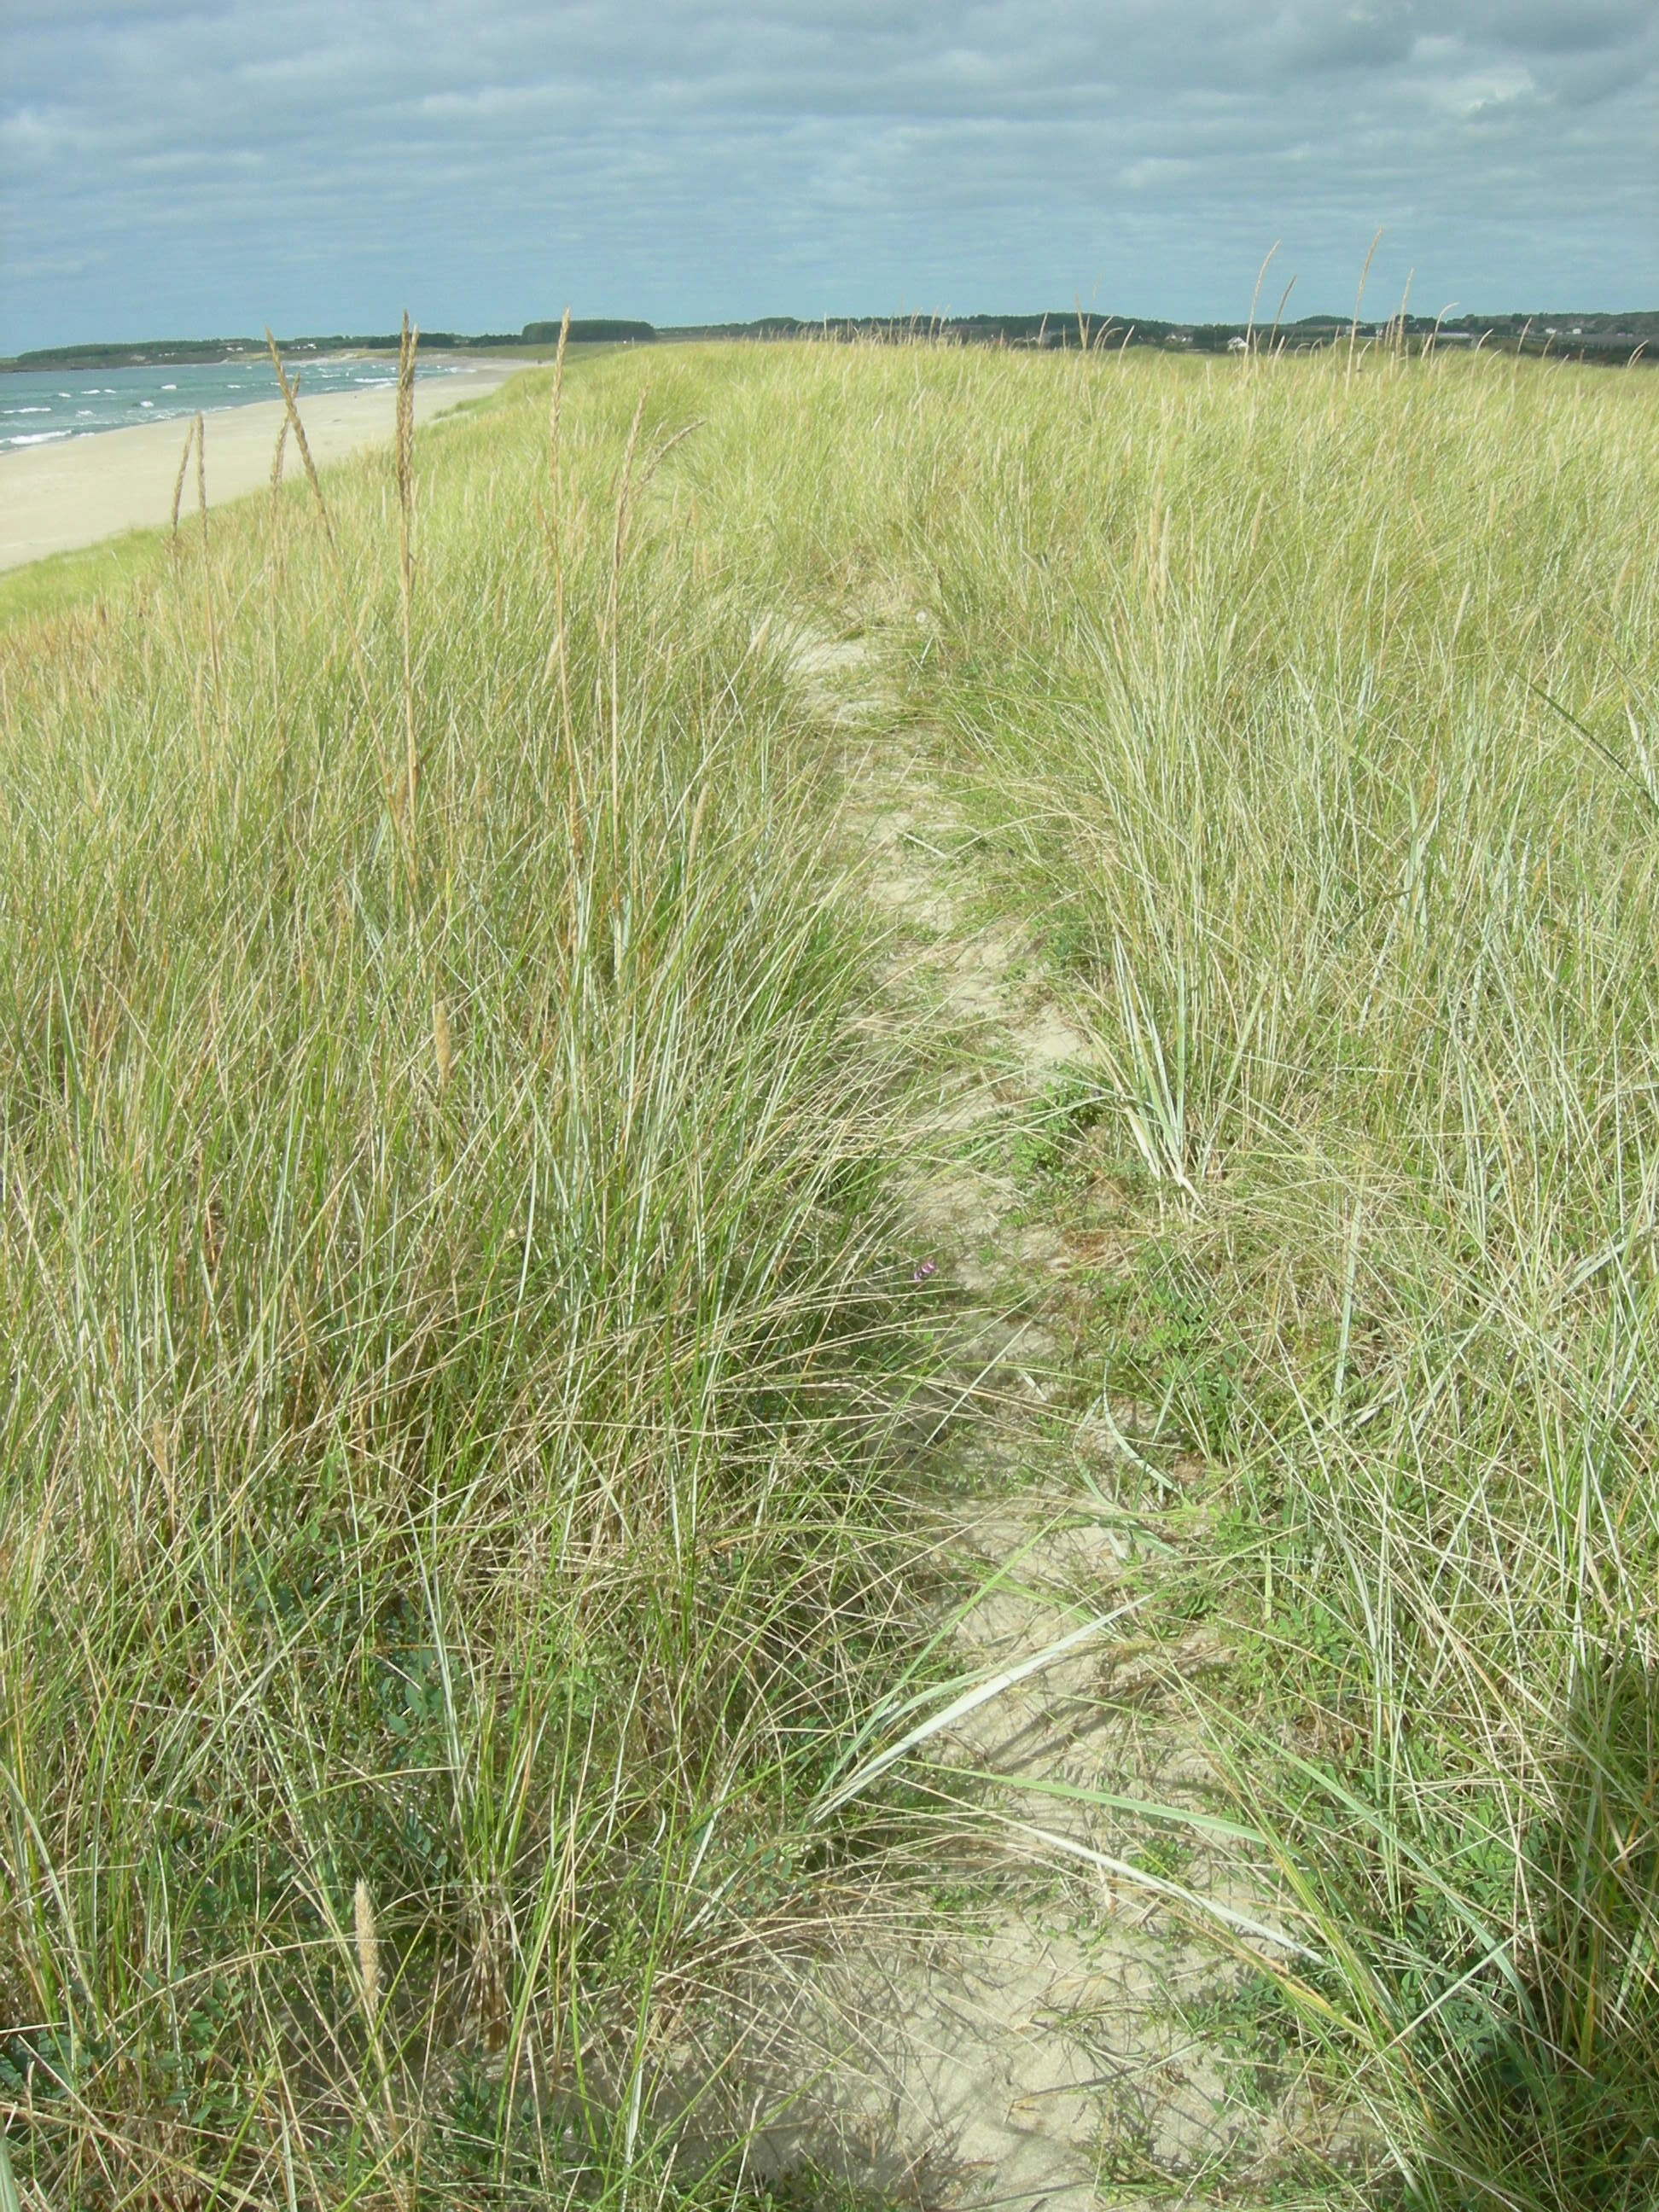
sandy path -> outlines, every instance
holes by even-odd
[[[1054,1296],[1073,1260],[1060,1223],[1032,1219],[994,1139],[1032,1112],[1059,1073],[1091,1066],[1091,1041],[1054,1001],[1024,930],[976,908],[971,826],[939,784],[923,735],[891,727],[878,663],[866,640],[841,642],[805,626],[785,646],[792,672],[821,721],[846,743],[848,839],[866,851],[868,896],[895,925],[878,1026],[945,1024],[966,1048],[940,1091],[907,1200],[916,1243],[963,1298],[927,1454],[945,1480],[928,1510],[939,1550],[979,1591],[951,1638],[963,1680],[1000,1685],[931,1744],[930,1878],[968,1885],[948,1911],[875,1885],[811,1969],[762,1976],[749,2028],[750,2109],[778,2115],[751,2143],[751,2170],[776,2179],[808,2160],[868,2192],[971,2212],[1016,2206],[1060,2212],[1188,2204],[1204,2182],[1227,2179],[1243,2205],[1281,2162],[1323,2156],[1332,2124],[1295,2075],[1259,2092],[1237,2048],[1203,2023],[1237,1987],[1244,1960],[1285,1956],[1277,1899],[1194,1829],[1167,1877],[1140,1863],[1149,1832],[1133,1803],[1200,1810],[1214,1778],[1181,1686],[1232,1656],[1202,1626],[1178,1642],[1143,1638],[1139,1592],[1171,1550],[1158,1510],[1115,1504],[1124,1443],[1117,1417],[1062,1415],[1068,1359]],[[1249,1939],[1234,1957],[1204,1929]]]
[[[87,546],[130,529],[165,525],[169,520],[173,488],[187,425],[182,419],[125,428],[0,454],[0,571],[52,554]],[[267,482],[283,407],[277,400],[212,412],[205,419],[209,504],[217,506],[259,489]],[[302,387],[300,405],[308,441],[319,467],[392,438],[396,395],[391,388],[307,398]],[[465,402],[495,390],[522,364],[468,367],[451,375],[416,382],[416,422],[427,422]]]

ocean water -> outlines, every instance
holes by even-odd
[[[149,366],[80,371],[59,370],[0,372],[0,450],[33,446],[137,423],[185,416],[279,398],[275,373],[267,357],[253,356],[220,362]],[[301,372],[301,395],[391,387],[395,382],[395,364],[387,358],[316,357],[300,352],[284,357],[289,374]],[[417,374],[423,378],[453,373],[459,364],[453,361],[418,364]]]

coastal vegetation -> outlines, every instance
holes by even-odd
[[[1184,323],[1082,309],[1079,306],[1021,314],[908,314],[805,319],[789,315],[764,317],[743,324],[659,327],[641,319],[575,318],[564,325],[568,346],[833,337],[843,342],[943,342],[1065,350],[1153,346],[1221,353],[1261,335],[1251,323]],[[1424,316],[1401,313],[1401,337],[1413,349],[1480,345],[1498,350],[1619,364],[1659,352],[1659,315],[1652,312],[1559,311]],[[215,339],[145,340],[58,346],[0,360],[0,371],[112,368],[258,359],[263,340],[235,337]],[[517,333],[428,332],[423,342],[428,349],[514,356],[550,351],[560,337],[559,320],[532,320]],[[1350,332],[1351,317],[1319,313],[1279,323],[1271,331],[1291,352],[1341,344]],[[398,351],[397,332],[294,337],[283,342],[295,355]]]
[[[629,349],[520,379],[483,411],[315,479],[286,435],[269,498],[192,514],[112,588],[78,585],[0,628],[0,2136],[21,2203],[104,2206],[803,2201],[854,2182],[750,2170],[742,2037],[709,2030],[864,1916],[962,1911],[936,1808],[971,1841],[997,1808],[916,1719],[957,1692],[945,1626],[971,1601],[938,1535],[988,1395],[933,1395],[973,1291],[974,1226],[921,1240],[915,1178],[943,1142],[931,1103],[973,1041],[946,1006],[875,1019],[913,927],[870,898],[860,775],[901,738],[941,808],[904,830],[1082,1039],[1049,1086],[972,1137],[1041,1233],[1018,1294],[1054,1344],[1032,1384],[1042,1468],[1107,1516],[1139,1667],[1203,1759],[1201,1802],[1098,1807],[1135,1825],[1127,1869],[1225,1957],[1239,2094],[1332,2124],[1176,2169],[1101,2136],[1102,2201],[1635,2210],[1659,2130],[1659,386],[1635,374],[1358,343],[1301,358],[834,343]],[[1210,1915],[1182,1851],[1218,1832],[1282,1942],[1265,1947]],[[838,720],[802,641],[859,653],[867,693]]]

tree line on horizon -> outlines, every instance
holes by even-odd
[[[1337,343],[1357,326],[1352,315],[1314,314],[1279,325],[1235,322],[1189,323],[1104,315],[1076,307],[1029,314],[920,315],[805,318],[775,316],[740,322],[658,326],[646,320],[616,318],[572,318],[568,341],[575,345],[619,345],[699,341],[777,341],[804,337],[1004,344],[1038,349],[1146,346],[1220,354],[1250,341],[1283,343],[1291,351]],[[1395,331],[1408,345],[1421,345],[1431,337],[1461,346],[1487,343],[1510,349],[1585,360],[1628,358],[1633,349],[1651,347],[1659,356],[1659,310],[1525,312],[1436,318],[1416,315],[1357,321],[1362,337]],[[264,338],[222,337],[97,343],[27,350],[0,363],[0,368],[20,371],[205,364],[264,354]],[[488,352],[557,343],[561,321],[529,321],[517,332],[422,331],[421,343],[430,350]],[[286,354],[397,351],[400,337],[396,332],[298,337],[278,342]]]

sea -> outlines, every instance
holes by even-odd
[[[279,398],[275,373],[268,358],[252,355],[223,362],[68,371],[60,369],[0,372],[0,450],[35,446],[135,424],[193,415]],[[284,360],[289,373],[301,372],[301,396],[387,388],[395,383],[395,366],[385,357],[316,356],[297,352]],[[454,373],[459,364],[453,361],[417,364],[417,374],[422,378]]]

